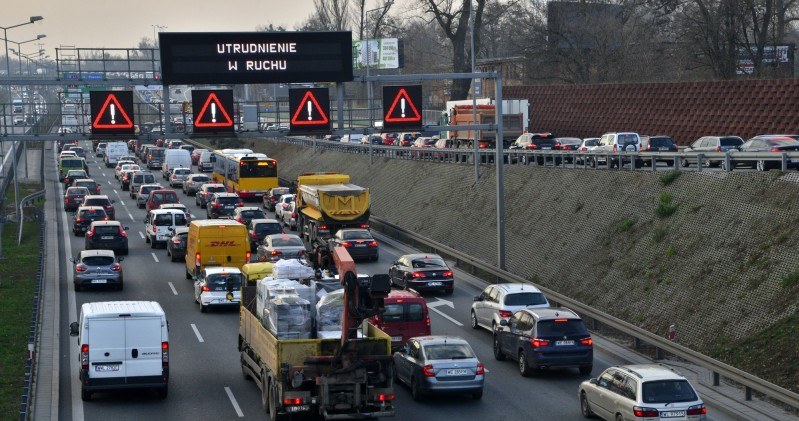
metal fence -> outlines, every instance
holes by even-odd
[[[36,283],[33,298],[33,306],[31,314],[31,320],[29,325],[27,354],[25,362],[25,371],[21,391],[20,400],[19,421],[25,421],[31,419],[32,408],[32,402],[35,385],[36,350],[39,339],[39,325],[43,310],[41,305],[43,296],[43,277],[45,253],[45,231],[46,227],[44,210],[40,208],[35,208],[37,217],[40,223],[40,254],[38,264],[38,268],[35,281]],[[20,219],[20,227],[24,221]]]

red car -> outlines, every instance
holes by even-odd
[[[161,189],[159,190],[155,190],[151,192],[148,199],[146,203],[146,208],[148,211],[152,210],[157,209],[163,204],[176,204],[180,203],[177,194],[174,190],[166,189]]]
[[[85,187],[70,187],[65,191],[64,202],[64,210],[69,212],[77,210],[81,205],[83,201],[85,196],[89,195],[89,190]]]

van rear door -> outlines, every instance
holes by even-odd
[[[125,319],[125,351],[127,368],[126,377],[157,376],[162,376],[162,363],[161,350],[162,342],[166,342],[162,337],[162,321],[160,317],[130,317]]]
[[[202,232],[201,237],[201,242],[204,246],[201,254],[202,264],[212,266],[233,266],[238,268],[247,263],[246,258],[246,254],[250,252],[248,231],[243,225],[237,226],[226,225],[217,227],[206,227]]]
[[[126,378],[126,337],[125,320],[121,318],[90,319],[88,323],[89,349],[89,377],[93,379],[110,378]]]

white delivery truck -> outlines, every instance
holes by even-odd
[[[93,392],[108,390],[154,388],[159,397],[167,397],[169,374],[169,351],[168,328],[165,314],[159,303],[152,301],[112,301],[83,303],[78,321],[70,324],[70,335],[78,337],[79,357],[79,375],[81,386],[81,396],[84,401],[91,400]]]
[[[119,159],[123,157],[128,156],[128,148],[126,142],[112,142],[107,144],[104,157],[103,159],[106,167],[110,168],[115,167]]]
[[[184,149],[167,149],[165,153],[164,161],[162,169],[164,179],[168,179],[169,173],[170,170],[176,168],[185,168],[192,169],[192,162],[190,152]]]

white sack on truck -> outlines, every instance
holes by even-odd
[[[296,294],[278,294],[268,301],[264,311],[266,312],[267,328],[279,339],[310,339],[312,335],[311,305],[309,301],[302,298]]]
[[[272,273],[272,277],[276,279],[308,279],[314,276],[313,268],[295,259],[285,259],[277,261],[273,264]]]

